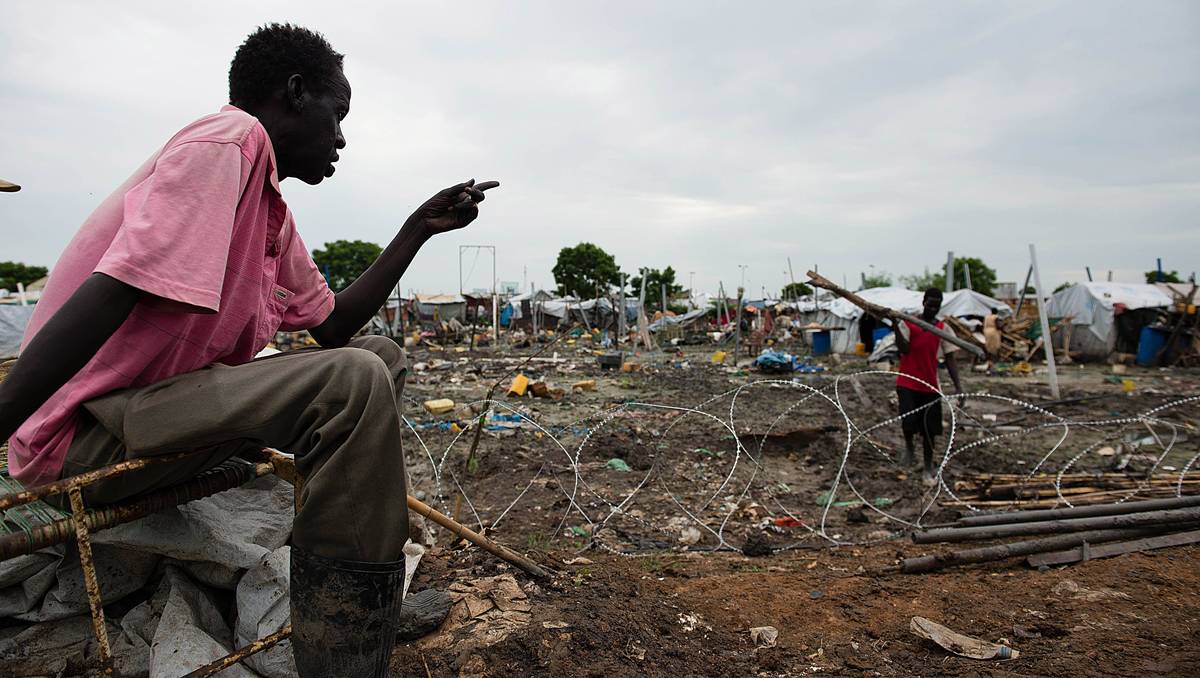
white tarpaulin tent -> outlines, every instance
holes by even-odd
[[[24,332],[36,306],[0,305],[0,359],[15,357],[18,353]]]
[[[1071,338],[1071,350],[1081,352],[1087,358],[1103,358],[1114,350],[1117,342],[1116,307],[1122,305],[1124,311],[1135,311],[1141,309],[1166,308],[1172,304],[1171,297],[1155,285],[1100,282],[1086,282],[1072,285],[1057,292],[1052,296],[1047,308],[1048,314],[1054,318],[1070,317],[1074,326]]]
[[[863,314],[863,310],[841,297],[827,303],[823,300],[821,310],[801,314],[800,324],[816,323],[826,327],[842,329],[831,333],[832,351],[843,353],[852,353],[859,339],[859,319]],[[1001,318],[1012,316],[1011,308],[1005,303],[975,291],[962,289],[946,293],[938,317],[986,316],[994,307]],[[854,293],[867,301],[915,316],[922,312],[924,293],[899,287],[882,287],[863,290]]]

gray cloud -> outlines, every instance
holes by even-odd
[[[1200,8],[1189,2],[1127,3],[653,3],[416,5],[337,10],[313,3],[208,3],[185,9],[172,3],[26,3],[7,8],[0,34],[0,102],[6,133],[0,136],[0,175],[27,188],[0,200],[6,258],[50,265],[88,212],[179,127],[225,103],[227,64],[241,38],[259,22],[288,19],[321,30],[346,57],[355,100],[345,127],[349,142],[336,178],[316,188],[285,181],[284,190],[310,247],[341,236],[386,242],[411,209],[436,189],[473,176],[503,181],[476,226],[428,245],[402,284],[407,289],[448,292],[457,286],[458,244],[497,243],[501,279],[549,283],[557,249],[588,239],[613,252],[622,268],[671,265],[705,289],[736,284],[743,263],[753,292],[780,288],[789,255],[799,273],[811,264],[852,281],[871,265],[900,275],[939,265],[948,249],[985,258],[1008,281],[1023,277],[1029,242],[1037,242],[1047,281],[1081,280],[1084,266],[1133,281],[1161,255],[1169,268],[1197,268],[1200,159]],[[468,259],[468,288],[488,285],[490,265]]]

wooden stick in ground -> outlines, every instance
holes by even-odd
[[[896,318],[906,320],[954,345],[959,347],[980,358],[986,358],[984,350],[973,344],[918,317],[892,309],[870,302],[839,286],[813,271],[807,273],[812,285],[829,290],[842,297],[871,314],[881,318]]]
[[[900,566],[900,571],[907,574],[930,572],[953,566],[989,562],[1015,557],[1076,547],[1085,542],[1092,544],[1141,537],[1163,532],[1167,528],[1158,527],[1154,528],[1133,528],[1090,531],[965,550],[950,553],[930,555],[904,559]]]
[[[502,545],[497,543],[457,522],[410,495],[406,499],[409,509],[444,527],[455,535],[472,543],[500,558],[520,568],[528,574],[541,579],[550,579],[550,574],[531,560]]]

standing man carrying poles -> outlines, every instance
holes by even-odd
[[[896,344],[900,354],[897,382],[898,404],[905,444],[901,465],[907,468],[914,463],[914,437],[919,434],[923,444],[923,482],[929,486],[935,483],[933,461],[934,440],[943,432],[941,400],[938,385],[938,368],[939,356],[943,357],[958,394],[963,394],[955,353],[956,348],[935,334],[905,319],[894,318]],[[942,290],[931,287],[925,291],[921,319],[943,330],[944,323],[936,319],[943,300]]]

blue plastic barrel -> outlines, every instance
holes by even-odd
[[[1136,357],[1136,363],[1141,366],[1149,367],[1154,365],[1156,357],[1165,344],[1167,337],[1166,331],[1155,327],[1146,326],[1141,329]]]
[[[831,332],[827,331],[818,331],[813,333],[812,338],[812,353],[815,355],[826,355],[831,353]]]
[[[882,339],[892,332],[892,329],[887,327],[879,327],[874,330],[872,335],[874,343],[878,344]]]

